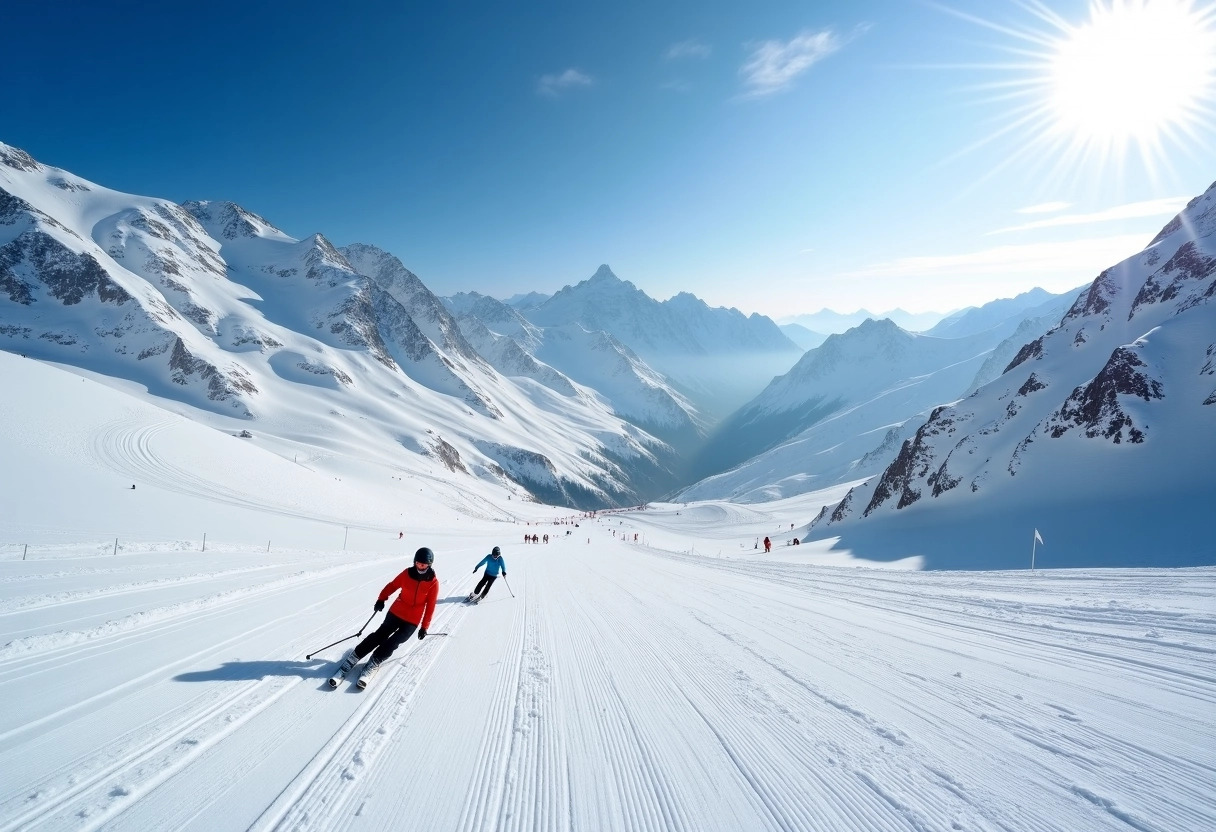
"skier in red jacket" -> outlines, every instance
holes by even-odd
[[[336,687],[341,679],[368,653],[372,654],[357,682],[362,689],[371,678],[380,664],[387,660],[400,645],[416,632],[419,639],[425,638],[437,603],[439,582],[433,570],[434,554],[428,547],[417,549],[413,566],[400,573],[382,589],[374,606],[376,612],[383,611],[387,597],[400,590],[379,628],[364,639],[345,655],[334,677],[330,679],[330,687]]]
[[[769,553],[771,549],[771,543],[770,538],[766,536],[763,541],[765,553]]]

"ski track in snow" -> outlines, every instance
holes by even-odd
[[[180,425],[179,420],[168,419],[147,424],[132,425],[129,420],[117,420],[106,425],[91,437],[91,457],[104,466],[127,473],[136,480],[173,492],[246,509],[253,509],[280,516],[383,531],[387,527],[357,525],[338,515],[327,516],[309,508],[284,504],[267,499],[267,495],[256,491],[234,491],[230,483],[216,482],[174,462],[169,456],[158,454],[154,448],[156,437]]]
[[[429,639],[404,644],[366,691],[355,694],[353,675],[335,692],[324,681],[346,644],[306,662],[304,653],[349,634],[399,559],[369,558],[334,563],[313,556],[133,583],[125,571],[73,570],[96,582],[67,593],[45,592],[4,598],[0,622],[90,602],[119,612],[139,598],[188,589],[199,597],[119,616],[101,626],[17,638],[0,648],[0,689],[20,712],[0,723],[0,832],[23,829],[207,829],[306,830],[450,828],[466,832],[541,830],[864,830],[1049,832],[1216,829],[1210,794],[1216,766],[1204,717],[1216,702],[1216,616],[1208,602],[1216,579],[1210,572],[1088,576],[896,574],[699,558],[616,543],[610,549],[565,541],[512,555],[515,598],[502,580],[477,608],[459,602],[476,577],[445,578]],[[439,803],[418,814],[413,801],[438,789]],[[472,739],[447,749],[443,725]],[[217,593],[207,588],[251,578],[260,582]],[[444,695],[417,712],[430,687]]]
[[[359,692],[362,700],[356,711],[278,798],[250,828],[254,830],[279,830],[334,829],[342,815],[347,814],[355,787],[376,765],[378,758],[392,739],[394,731],[409,714],[413,697],[437,658],[457,631],[460,620],[467,611],[457,604],[432,618],[432,629],[436,634],[415,647],[407,643],[382,668],[366,690]],[[354,686],[361,663],[332,694],[337,696],[344,687]]]

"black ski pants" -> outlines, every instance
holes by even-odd
[[[483,599],[488,593],[490,588],[498,576],[495,575],[484,574],[473,592],[474,595],[480,595]]]
[[[406,621],[388,612],[379,628],[361,641],[355,648],[355,655],[359,660],[374,650],[373,658],[378,662],[383,662],[389,658],[397,648],[414,634],[418,625]]]

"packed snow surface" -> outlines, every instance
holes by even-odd
[[[878,567],[821,544],[790,545],[820,507],[841,498],[840,490],[764,504],[667,504],[591,517],[503,496],[474,480],[426,478],[333,446],[231,436],[54,368],[6,355],[9,377],[36,378],[56,394],[0,400],[0,505],[0,830],[916,830],[1206,830],[1215,828],[1216,569],[925,572],[915,556]],[[375,597],[424,544],[435,549],[441,597],[428,638],[403,645],[366,691],[325,683],[350,640],[321,648],[377,624]],[[508,571],[478,607],[460,603],[477,579],[472,567],[494,544],[503,547]]]
[[[325,682],[347,642],[307,659],[309,653],[364,626],[377,592],[429,537],[413,534],[376,552],[152,551],[114,556],[89,554],[3,563],[0,746],[0,829],[150,829],[1039,830],[1216,829],[1212,774],[1216,761],[1213,569],[984,574],[883,571],[677,552],[631,542],[633,530],[680,523],[669,510],[644,524],[613,516],[582,524],[568,537],[561,527],[532,527],[556,540],[530,547],[480,528],[438,551],[441,603],[427,639],[407,642],[364,693],[348,681],[332,693]],[[493,539],[503,544],[510,572],[476,608],[460,603],[477,578],[470,571]]]

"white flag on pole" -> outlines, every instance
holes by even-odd
[[[1043,544],[1044,542],[1037,528],[1035,528],[1034,533],[1034,538],[1039,544]]]

